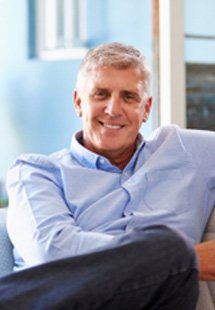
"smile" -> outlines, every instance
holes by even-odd
[[[124,127],[123,125],[114,124],[110,124],[101,122],[99,123],[102,124],[105,128],[116,129],[120,129]]]

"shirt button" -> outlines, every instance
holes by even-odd
[[[126,170],[124,173],[125,177],[128,177],[129,175],[129,174]]]

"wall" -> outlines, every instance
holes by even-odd
[[[73,115],[72,104],[72,89],[74,85],[75,77],[74,73],[77,69],[78,61],[50,62],[45,62],[35,59],[28,59],[28,29],[27,25],[28,15],[28,10],[27,1],[19,1],[19,6],[15,6],[13,1],[0,1],[0,20],[1,24],[0,28],[2,41],[0,53],[0,65],[1,69],[0,78],[0,119],[1,127],[0,132],[1,148],[0,173],[1,179],[5,174],[6,170],[11,161],[19,154],[23,152],[42,152],[47,153],[55,149],[68,145],[68,140],[71,132],[80,126]]]
[[[21,152],[39,152],[47,154],[62,148],[69,146],[71,134],[81,127],[81,122],[76,116],[73,108],[72,95],[76,74],[80,59],[60,61],[44,61],[28,58],[29,48],[28,6],[34,0],[20,0],[15,4],[13,0],[0,0],[0,36],[1,40],[0,59],[0,137],[1,144],[0,159],[0,180],[5,178],[6,172],[10,164]],[[135,45],[145,53],[150,63],[152,59],[151,32],[151,0],[88,0],[89,20],[88,31],[89,35],[88,46],[93,46],[99,43],[109,41],[120,41]],[[153,117],[143,131],[147,135],[153,128]]]

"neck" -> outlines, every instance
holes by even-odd
[[[123,170],[129,162],[136,150],[136,145],[131,148],[132,149],[126,150],[124,150],[124,152],[120,154],[114,154],[111,152],[110,154],[106,153],[100,155],[102,155],[109,159],[109,160],[111,163],[113,165],[117,167],[121,170]]]
[[[79,142],[85,147],[91,151],[95,153],[103,156],[107,158],[111,163],[113,165],[117,167],[121,170],[123,170],[127,165],[131,159],[136,150],[137,146],[137,141],[134,142],[132,146],[131,144],[129,147],[122,150],[120,151],[122,152],[111,150],[108,151],[104,149],[99,149],[99,150],[88,146],[84,140],[82,135],[80,138],[79,136]]]
[[[116,159],[115,161],[113,160],[114,161],[110,160],[110,161],[112,164],[113,165],[117,167],[121,170],[122,170],[126,167],[129,162],[131,158],[131,156],[128,160],[127,158],[123,160],[120,160],[119,163]]]

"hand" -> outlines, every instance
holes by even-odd
[[[215,240],[211,240],[209,241],[203,242],[196,245],[195,248],[199,262],[199,274],[200,280],[205,281],[215,281]]]

